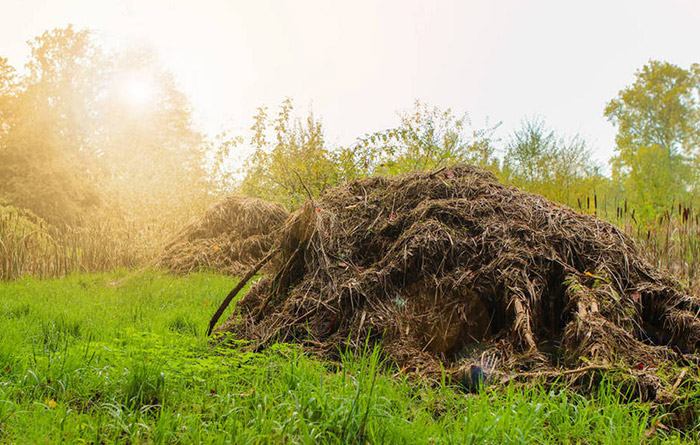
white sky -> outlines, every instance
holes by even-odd
[[[497,135],[503,138],[526,116],[541,115],[551,127],[564,134],[579,133],[588,140],[601,162],[612,154],[615,130],[602,116],[605,104],[633,80],[634,72],[651,59],[666,60],[686,68],[693,62],[700,62],[700,0],[589,0],[585,1],[547,0],[462,1],[270,0],[227,1],[129,0],[0,0],[0,54],[17,67],[24,64],[28,55],[26,41],[48,29],[73,24],[80,28],[89,28],[110,44],[146,43],[154,48],[190,97],[202,128],[211,134],[226,128],[241,132],[250,127],[255,109],[263,103],[274,108],[288,95],[303,113],[310,108],[323,119],[329,141],[335,144],[350,144],[356,136],[397,125],[396,111],[410,108],[415,98],[461,113],[468,110],[476,127],[502,120],[503,124]]]

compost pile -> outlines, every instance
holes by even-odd
[[[262,259],[274,243],[275,236],[274,231],[283,225],[289,214],[281,204],[269,202],[255,198],[236,196],[231,196],[207,209],[203,217],[185,226],[164,248],[159,259],[161,265],[177,273],[187,273],[204,268],[237,275],[243,272],[251,265]]]
[[[458,165],[434,172],[413,173],[393,178],[376,177],[357,180],[330,190],[317,200],[309,201],[288,220],[280,234],[271,270],[237,303],[236,310],[220,329],[251,341],[258,348],[277,341],[300,343],[330,358],[347,347],[359,351],[367,344],[381,343],[385,355],[405,371],[437,376],[443,370],[457,379],[508,379],[536,375],[573,378],[602,368],[625,369],[634,376],[645,399],[659,399],[672,392],[673,381],[665,381],[654,372],[666,363],[698,364],[694,352],[700,340],[700,299],[685,293],[675,280],[651,266],[630,237],[613,225],[513,187],[501,185],[492,173],[472,166]]]

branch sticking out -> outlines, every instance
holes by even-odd
[[[207,333],[207,336],[210,336],[214,327],[220,318],[221,316],[232,300],[255,274],[277,253],[279,249],[272,249],[267,255],[248,271],[236,286],[226,297],[223,301],[210,321]]]

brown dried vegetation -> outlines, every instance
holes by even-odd
[[[203,268],[212,269],[227,273],[238,274],[263,258],[274,242],[274,231],[282,225],[289,215],[285,208],[280,204],[267,202],[259,199],[239,196],[231,196],[207,209],[203,217],[187,225],[165,246],[159,260],[160,264],[177,273],[186,273]]]
[[[281,230],[272,268],[238,303],[235,312],[219,330],[234,332],[260,348],[273,341],[299,342],[331,358],[346,346],[358,350],[367,342],[381,342],[386,355],[405,370],[435,376],[443,370],[461,380],[477,372],[503,381],[536,375],[576,379],[601,368],[622,369],[633,377],[645,399],[667,400],[673,384],[656,377],[655,370],[673,361],[697,366],[696,350],[700,341],[700,299],[685,292],[680,283],[651,266],[632,239],[612,224],[554,203],[538,195],[500,184],[492,173],[472,166],[458,165],[440,171],[413,173],[393,178],[376,177],[357,180],[333,189],[296,211]]]

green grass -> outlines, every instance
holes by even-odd
[[[54,280],[25,279],[0,285],[0,443],[106,443],[116,441],[136,443],[270,443],[289,442],[312,443],[638,443],[646,440],[645,433],[659,418],[647,405],[621,402],[622,398],[611,385],[603,385],[595,397],[587,399],[560,389],[510,387],[484,390],[478,395],[463,394],[459,389],[389,377],[377,348],[358,355],[346,354],[341,365],[325,363],[308,356],[293,345],[278,345],[258,355],[237,349],[210,349],[204,337],[207,323],[217,304],[234,284],[229,278],[203,273],[180,278],[154,271],[135,276],[116,287],[106,285],[121,274],[78,275]],[[648,441],[652,443],[680,442],[678,433],[660,431]],[[685,438],[694,443],[698,436]]]

